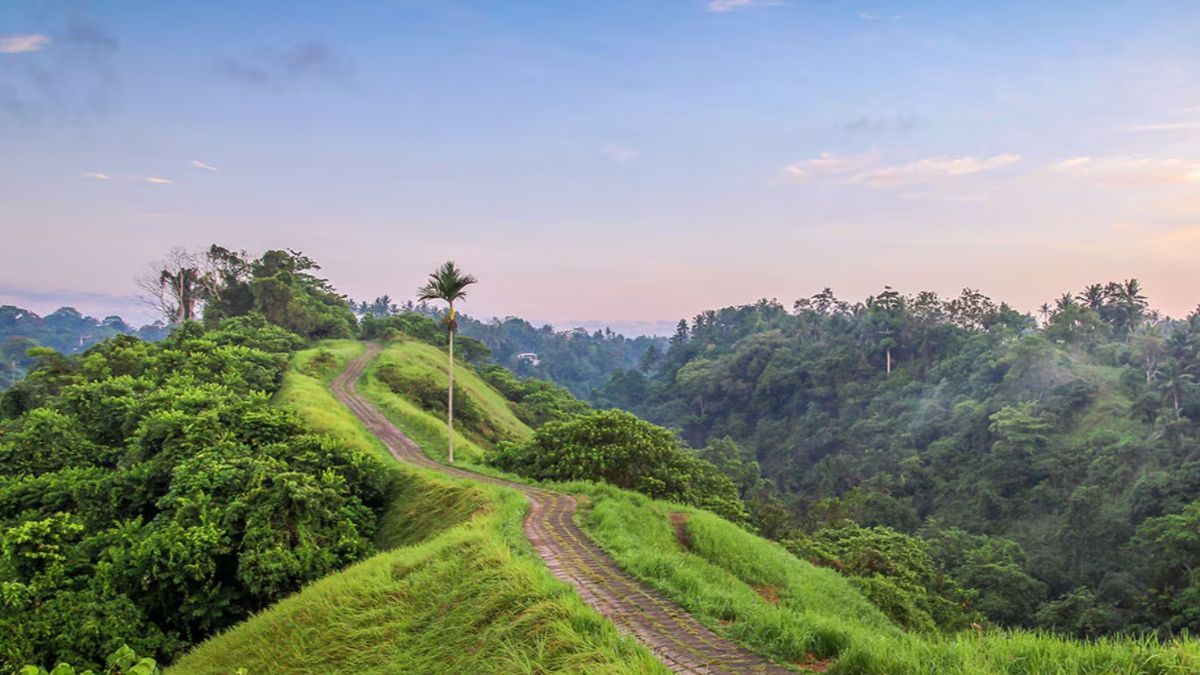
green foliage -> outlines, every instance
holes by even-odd
[[[134,650],[123,644],[120,648],[108,655],[105,667],[99,672],[91,670],[77,671],[70,665],[66,663],[59,663],[52,670],[48,671],[43,667],[30,665],[23,667],[18,671],[20,675],[77,675],[133,675],[159,675],[161,672],[156,661],[150,657],[139,658]]]
[[[62,307],[43,318],[26,309],[4,304],[0,309],[0,391],[13,387],[35,363],[36,359],[28,354],[29,349],[40,346],[65,354],[72,354],[119,335],[136,336],[142,340],[157,341],[166,336],[168,329],[159,322],[135,329],[118,316],[109,316],[101,319],[85,316],[72,307]]]
[[[643,421],[628,413],[611,410],[595,412],[566,421],[549,423],[537,429],[532,438],[525,442],[501,444],[498,451],[487,460],[497,468],[540,480],[595,480],[634,490],[650,496],[702,507],[736,521],[746,519],[744,507],[731,480],[710,463],[693,456],[671,431]]]
[[[627,370],[640,371],[644,358],[650,350],[666,346],[661,338],[642,336],[627,338],[608,329],[589,332],[581,328],[559,331],[548,325],[537,327],[522,319],[511,317],[485,322],[461,314],[457,318],[460,336],[476,339],[487,349],[495,363],[524,378],[531,377],[553,382],[569,390],[573,396],[592,401],[594,391],[603,385],[613,374]],[[537,364],[520,355],[537,354]],[[416,307],[435,316],[441,315],[431,308]],[[646,370],[653,369],[652,359],[644,364]],[[467,358],[477,364],[477,358]]]
[[[493,364],[476,366],[480,376],[507,399],[515,415],[522,421],[532,427],[537,427],[551,421],[563,421],[590,411],[590,406],[576,398],[565,388],[548,381],[531,377],[520,378],[503,367]]]
[[[349,337],[355,333],[356,323],[355,316],[344,298],[326,281],[313,273],[321,268],[316,262],[299,252],[291,250],[269,250],[255,260],[243,252],[234,252],[213,244],[204,256],[213,270],[207,282],[213,287],[204,304],[204,324],[212,328],[225,319],[259,314],[269,323],[307,339]]]
[[[422,314],[414,312],[406,312],[401,314],[380,317],[373,315],[365,315],[360,322],[360,336],[366,340],[403,338],[415,340],[436,346],[446,345],[446,332],[439,322]]]
[[[1155,615],[1173,630],[1200,631],[1200,500],[1187,505],[1180,512],[1148,519],[1142,523],[1132,544],[1137,555],[1148,561],[1144,577],[1151,590],[1151,607]]]
[[[230,320],[206,332],[194,323],[183,324],[164,341],[151,345],[123,336],[98,344],[74,359],[44,352],[21,388],[36,405],[0,426],[0,653],[0,663],[10,670],[29,662],[48,669],[63,660],[81,667],[98,667],[104,656],[126,642],[139,652],[169,661],[186,647],[371,552],[389,489],[389,478],[372,455],[308,432],[295,414],[270,406],[298,338],[256,316]]]
[[[1025,551],[1015,541],[983,535],[973,535],[957,528],[944,528],[934,521],[920,532],[927,549],[939,572],[946,575],[965,588],[970,605],[992,620],[1002,624],[1030,624],[1032,615],[1046,595],[1046,586],[1026,572],[1028,563]]]
[[[797,556],[824,567],[830,567],[849,577],[867,598],[894,621],[907,629],[928,632],[939,630],[955,631],[965,628],[977,618],[965,608],[967,599],[952,579],[940,573],[921,540],[885,527],[862,528],[852,523],[839,527],[825,528],[809,536],[784,542],[785,546]]]

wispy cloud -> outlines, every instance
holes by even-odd
[[[174,181],[166,178],[159,177],[153,176],[143,178],[143,182],[151,184],[162,185],[169,185],[174,184]]]
[[[798,180],[823,179],[834,182],[863,184],[878,188],[887,188],[905,185],[931,182],[939,179],[964,176],[989,171],[1018,162],[1022,158],[1015,154],[1001,154],[988,157],[964,156],[960,157],[940,156],[929,157],[903,164],[890,165],[882,163],[875,154],[853,155],[838,155],[831,153],[823,153],[817,158],[795,162],[785,167],[785,172],[791,177]]]
[[[877,187],[887,187],[918,182],[925,182],[939,178],[962,176],[984,172],[1015,163],[1020,160],[1020,156],[1013,154],[1003,154],[985,158],[971,156],[955,157],[942,156],[926,158],[903,165],[887,166],[869,170],[852,177],[852,181],[865,183]]]
[[[638,157],[638,151],[624,144],[615,143],[604,146],[600,149],[600,153],[607,158],[618,163],[627,163]]]
[[[872,165],[878,163],[878,158],[872,154],[850,155],[841,155],[826,152],[821,154],[816,158],[793,162],[785,167],[785,172],[789,177],[799,180],[804,180],[816,178],[827,178],[835,176],[846,176],[863,170]]]
[[[1160,185],[1200,183],[1200,161],[1177,158],[1157,158],[1138,155],[1095,157],[1085,156],[1070,158],[1059,162],[1049,167],[1054,173],[1070,178],[1100,183],[1113,187],[1142,187]]]
[[[20,35],[0,36],[0,53],[9,54],[15,54],[40,51],[44,47],[49,44],[51,40],[48,36],[39,34]]]
[[[192,160],[191,165],[196,168],[212,172],[217,172],[219,169],[200,160]]]
[[[782,4],[782,0],[710,0],[707,6],[709,12],[726,12],[753,7],[770,6],[774,6]]]
[[[317,77],[341,82],[351,78],[354,70],[352,62],[325,43],[314,41],[305,41],[284,48],[262,47],[245,56],[224,58],[217,63],[217,71],[230,78],[257,85],[274,85],[285,81],[310,77]]]
[[[81,175],[84,178],[95,180],[103,181],[107,181],[112,179],[111,175],[101,172],[87,172]]]

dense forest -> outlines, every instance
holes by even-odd
[[[626,337],[607,329],[590,332],[582,328],[557,331],[549,323],[538,328],[522,318],[510,317],[481,321],[460,313],[457,318],[459,335],[477,340],[489,350],[492,360],[520,376],[547,379],[567,388],[576,396],[585,400],[591,399],[594,391],[618,371],[643,368],[642,359],[648,351],[666,349],[667,339],[650,336]],[[444,310],[426,303],[404,302],[396,305],[386,294],[370,302],[351,303],[359,317],[381,318],[409,313],[422,314],[440,320],[444,317]]]
[[[147,341],[164,339],[170,328],[162,322],[148,324],[135,329],[118,316],[108,316],[100,320],[82,314],[73,307],[62,307],[44,318],[29,310],[9,305],[0,306],[0,390],[6,389],[22,378],[36,358],[28,354],[29,348],[45,347],[64,354],[77,353],[109,338],[119,335],[133,335]]]
[[[623,408],[680,431],[686,441],[736,476],[762,528],[801,555],[865,579],[935,590],[934,605],[965,605],[1002,625],[1043,627],[1088,637],[1120,631],[1200,631],[1200,551],[1194,535],[1200,528],[1200,313],[1172,321],[1151,310],[1138,282],[1093,285],[1043,306],[1036,319],[970,290],[949,301],[928,292],[909,297],[891,289],[853,304],[826,291],[796,302],[791,311],[774,300],[710,311],[680,324],[666,352],[647,356],[648,369],[619,372],[599,391],[597,404]],[[916,556],[902,575],[889,570],[888,556]],[[924,614],[939,623],[935,606]]]

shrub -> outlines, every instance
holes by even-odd
[[[705,508],[732,520],[745,522],[746,512],[733,482],[712,464],[693,456],[673,433],[622,411],[599,411],[563,422],[552,422],[540,427],[528,441],[503,443],[489,461],[494,466],[532,478],[552,480],[599,480],[651,496]]]

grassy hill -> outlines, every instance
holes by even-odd
[[[393,506],[380,539],[395,548],[325,579],[198,648],[177,663],[175,672],[230,672],[238,668],[300,672],[661,672],[647,650],[620,637],[612,626],[579,601],[572,590],[551,578],[520,533],[525,500],[512,491],[397,466]],[[602,485],[574,483],[560,487],[584,496],[577,521],[625,570],[667,595],[713,629],[798,669],[846,673],[1183,673],[1200,671],[1200,643],[1115,639],[1084,643],[1034,632],[988,631],[939,636],[909,634],[894,625],[842,576],[796,558],[777,545],[706,512]],[[295,408],[314,426],[373,451],[386,452],[326,391],[327,380],[362,348],[354,342],[333,342],[298,354],[277,403]],[[412,342],[389,345],[360,385],[368,397],[434,457],[444,456],[445,430],[442,421],[387,387],[376,375],[387,363],[444,382],[444,356],[437,349]],[[467,371],[460,376],[468,396],[486,411],[494,427],[517,438],[528,433],[498,393]],[[468,465],[480,462],[488,444],[465,438],[455,441]]]

